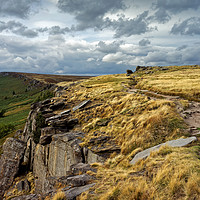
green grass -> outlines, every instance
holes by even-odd
[[[29,113],[31,104],[37,99],[40,94],[40,91],[44,88],[40,87],[35,87],[31,85],[28,81],[21,79],[16,78],[9,76],[0,76],[0,110],[4,110],[6,111],[2,118],[1,116],[0,119],[0,127],[7,126],[14,127],[11,129],[7,129],[5,133],[1,132],[0,133],[0,144],[2,144],[5,140],[5,138],[9,136],[13,136],[14,132],[18,129],[23,128],[24,125],[26,121],[28,114]]]

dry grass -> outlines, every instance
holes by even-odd
[[[53,198],[53,200],[66,200],[67,199],[65,193],[60,191],[61,192],[56,193]]]
[[[200,97],[199,87],[200,77],[200,67],[197,67],[185,66],[183,67],[169,67],[170,71],[159,71],[150,75],[144,75],[143,74],[142,79],[138,79],[139,81],[136,87],[142,89],[146,89],[164,94],[175,95],[183,96],[184,97],[188,99],[199,99]]]
[[[81,145],[91,148],[97,146],[102,148],[114,143],[120,146],[121,150],[120,154],[113,153],[105,164],[98,166],[97,181],[94,195],[89,192],[82,194],[81,199],[100,199],[104,200],[127,199],[154,199],[158,200],[171,199],[198,199],[200,184],[200,165],[196,148],[175,148],[163,147],[160,151],[153,154],[147,159],[138,163],[134,166],[130,166],[129,162],[137,152],[160,143],[187,135],[186,126],[184,122],[175,109],[175,105],[172,101],[164,99],[159,99],[153,100],[142,94],[127,94],[125,87],[132,81],[123,74],[119,75],[110,75],[98,77],[94,77],[69,88],[64,95],[67,101],[70,106],[76,105],[82,101],[90,98],[91,102],[87,107],[94,106],[88,109],[75,111],[72,116],[79,119],[80,125],[77,130],[81,128],[86,134]],[[169,93],[170,89],[164,86],[171,83],[172,77],[176,80],[179,73],[183,80],[188,72],[188,67],[184,67],[181,71],[177,68],[168,70],[170,72],[156,72],[150,76],[148,75],[142,75],[143,79],[139,78],[138,88],[148,87],[150,81],[154,82],[152,77],[156,76],[159,80],[156,84],[150,87],[155,89],[159,88],[164,93]],[[189,89],[194,86],[194,82],[198,81],[198,76],[194,76],[196,80],[191,81],[192,73],[184,89],[175,87],[183,87],[174,83],[172,92],[180,91],[180,94],[185,95]],[[91,139],[95,139],[101,136],[109,136],[110,138],[106,142],[98,144],[90,143]],[[190,102],[186,100],[180,100],[180,106],[186,109]],[[193,95],[197,93],[190,91],[189,95]],[[193,74],[197,73],[197,68]],[[162,85],[162,79],[165,80]]]
[[[196,200],[200,199],[200,162],[198,154],[199,148],[194,147],[186,148],[173,148],[165,146],[160,149],[159,151],[152,153],[150,157],[144,161],[140,161],[134,166],[129,166],[125,169],[119,165],[113,169],[100,167],[97,176],[99,179],[96,186],[95,194],[83,194],[81,199],[119,200],[148,200],[152,199],[157,200],[198,199]]]

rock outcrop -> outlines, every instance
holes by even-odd
[[[20,165],[21,165],[25,149],[26,146],[24,142],[17,139],[12,138],[8,138],[5,142],[3,146],[3,154],[1,155],[0,162],[0,199],[8,188],[10,187],[16,175],[19,173],[20,169]]]
[[[31,189],[29,184],[27,184],[26,179],[16,183],[13,187],[9,188],[13,184],[14,179],[21,169],[21,163],[23,163],[23,169],[24,173],[32,170],[35,180],[35,194],[31,195],[25,195],[14,199],[36,199],[40,197],[51,196],[56,193],[55,184],[59,183],[66,187],[63,190],[68,198],[72,199],[94,185],[90,183],[94,178],[86,174],[89,171],[97,172],[94,168],[91,168],[90,164],[96,162],[104,163],[108,152],[113,152],[113,149],[107,149],[105,154],[105,148],[97,151],[97,149],[90,149],[81,146],[82,140],[81,140],[84,136],[84,132],[72,131],[79,123],[78,119],[73,117],[73,112],[78,112],[79,109],[89,109],[90,107],[86,106],[92,101],[86,100],[73,107],[70,109],[66,102],[57,97],[33,104],[30,112],[23,132],[17,135],[20,140],[10,138],[6,140],[3,148],[4,152],[0,160],[0,195],[3,197],[4,192],[9,189],[7,195],[12,197],[12,188],[17,188],[15,189],[23,194],[23,190],[30,191]],[[101,143],[108,139],[107,137],[97,138],[95,143]],[[104,126],[107,122],[100,124],[98,126]],[[117,151],[120,149],[117,146]]]
[[[0,179],[1,197],[8,190],[20,169],[20,164],[23,163],[24,169],[28,171],[32,171],[35,178],[35,195],[27,195],[19,197],[22,199],[36,199],[40,195],[43,197],[50,195],[51,196],[56,193],[55,186],[59,181],[61,185],[66,185],[64,191],[69,199],[75,197],[94,185],[89,183],[94,178],[86,174],[87,171],[91,171],[95,172],[95,169],[91,168],[89,164],[96,162],[104,162],[106,157],[97,154],[87,148],[80,145],[82,143],[81,138],[85,137],[83,132],[74,132],[73,129],[78,123],[78,119],[74,118],[70,109],[62,111],[66,108],[66,103],[61,100],[50,99],[32,105],[23,133],[19,137],[21,141],[16,139],[8,138],[3,147],[4,151],[0,161]],[[23,180],[14,186],[18,191],[22,191],[29,186]],[[87,100],[72,108],[73,111],[84,108],[91,100]],[[82,175],[79,174],[81,171]]]

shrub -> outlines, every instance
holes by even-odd
[[[39,94],[34,101],[34,103],[45,100],[49,98],[50,98],[54,97],[54,93],[52,91],[48,90],[45,90],[39,93]]]

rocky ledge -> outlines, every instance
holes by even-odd
[[[87,148],[80,145],[84,136],[83,131],[75,132],[74,129],[79,123],[78,119],[73,118],[72,112],[74,112],[80,109],[90,109],[91,105],[87,106],[91,101],[87,100],[69,109],[69,107],[65,101],[59,98],[49,99],[32,105],[23,133],[17,137],[19,139],[11,138],[7,139],[3,146],[3,153],[0,159],[0,199],[6,198],[19,199],[43,199],[48,196],[51,197],[56,193],[58,184],[65,193],[68,199],[73,199],[94,185],[94,181],[95,177],[88,174],[95,174],[95,169],[90,166],[91,163],[99,162],[103,163],[107,156],[105,149],[96,151]],[[25,177],[31,171],[33,175],[33,183]],[[120,151],[120,149],[113,146],[110,150],[108,147],[107,151]],[[107,139],[105,138],[99,138],[100,141]],[[17,196],[16,195],[16,191],[18,191]],[[34,194],[29,194],[34,192]]]

